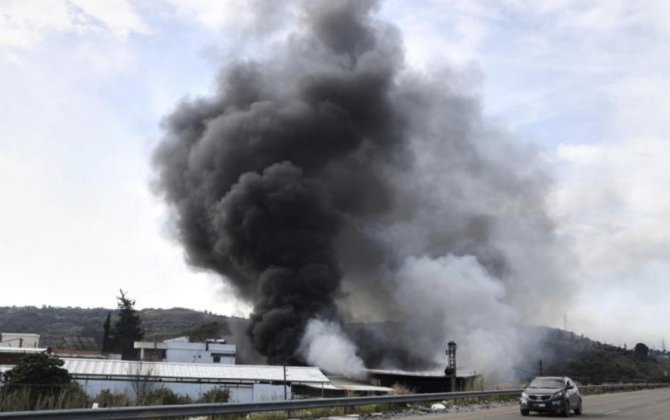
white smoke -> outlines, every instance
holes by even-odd
[[[453,340],[458,343],[457,366],[459,371],[485,373],[488,383],[512,377],[513,367],[522,348],[517,327],[518,323],[516,311],[505,302],[506,294],[504,286],[500,280],[490,275],[473,257],[448,255],[440,258],[418,257],[408,257],[396,274],[396,302],[404,320],[403,324],[405,331],[402,335],[412,342],[405,343],[416,351],[432,353],[435,365],[444,366],[446,343]],[[431,326],[434,331],[426,331],[426,326]]]
[[[359,379],[365,376],[363,361],[356,354],[356,347],[342,329],[338,323],[319,319],[311,319],[308,323],[298,351],[303,355],[308,363],[318,367],[329,373],[338,374],[350,378]]]

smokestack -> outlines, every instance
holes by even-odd
[[[456,359],[456,355],[457,345],[454,341],[450,341],[447,346],[446,355],[447,353],[447,366],[445,369],[445,375],[449,377],[451,381],[451,385],[450,390],[453,392],[457,390],[455,389],[456,383],[457,374]]]
[[[456,338],[478,370],[500,369],[500,358],[472,350],[484,348],[493,353],[515,353],[519,341],[514,328],[524,311],[555,313],[529,283],[549,283],[557,295],[568,295],[555,271],[556,240],[543,206],[547,180],[533,151],[516,145],[482,119],[477,99],[461,89],[457,79],[441,69],[418,74],[404,67],[400,31],[375,17],[375,1],[345,0],[306,2],[285,45],[258,61],[230,62],[222,71],[217,91],[209,97],[183,101],[164,121],[165,134],[154,155],[157,191],[169,206],[176,233],[191,266],[216,272],[236,289],[237,297],[253,304],[249,336],[256,349],[273,363],[306,361],[349,373],[352,365],[361,370],[364,362],[385,367],[436,367],[442,363],[442,344],[448,335]],[[353,335],[342,319],[381,319],[393,325],[389,332]],[[332,357],[320,358],[322,346],[336,346],[347,351],[335,364]]]

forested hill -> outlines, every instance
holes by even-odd
[[[49,306],[37,307],[28,306],[26,307],[0,307],[0,332],[36,333],[41,335],[40,345],[45,346],[61,346],[64,337],[92,337],[99,346],[102,340],[103,326],[108,312],[116,312],[107,308],[53,307]],[[243,331],[246,325],[247,319],[230,317],[182,308],[170,309],[145,309],[138,311],[147,340],[162,339],[182,335],[188,335],[195,339],[215,338],[229,336],[238,331]]]
[[[544,375],[568,375],[583,383],[595,383],[638,380],[670,381],[670,355],[667,351],[649,348],[642,343],[632,344],[628,348],[604,344],[567,331],[539,326],[522,328],[526,342],[535,341],[536,345],[528,347],[516,368],[519,379],[529,379],[540,373],[540,363]],[[237,363],[266,363],[265,359],[253,349],[246,334],[248,320],[181,308],[167,309],[145,309],[139,311],[145,340],[157,340],[184,335],[194,341],[225,337],[238,346]],[[105,319],[110,309],[102,308],[54,307],[44,306],[40,307],[0,307],[0,332],[38,333],[41,337],[41,345],[58,347],[63,344],[63,338],[92,337],[100,349]],[[392,334],[396,326],[392,323],[350,324],[350,330],[359,341],[364,335]],[[369,366],[374,367],[375,359],[362,354]]]
[[[629,346],[617,346],[592,340],[572,333],[557,329],[542,327],[532,327],[537,329],[535,334],[541,334],[542,338],[536,357],[527,357],[525,370],[530,373],[530,377],[538,373],[537,369],[540,359],[544,359],[544,367],[543,374],[548,375],[567,375],[582,383],[601,383],[625,381],[655,381],[670,382],[670,353],[664,349],[654,349],[643,343],[636,343]]]

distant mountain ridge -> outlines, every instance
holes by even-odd
[[[523,356],[524,362],[517,367],[519,379],[525,380],[539,374],[541,360],[544,375],[568,375],[583,383],[595,383],[638,380],[670,381],[670,354],[666,351],[650,349],[646,357],[641,356],[632,348],[628,349],[603,343],[563,330],[541,326],[523,327],[524,334],[537,338],[535,347]],[[145,340],[161,340],[172,337],[185,335],[196,341],[208,338],[227,338],[238,347],[237,363],[266,363],[265,359],[252,346],[246,334],[248,319],[221,315],[184,308],[156,309],[148,308],[139,311],[145,333]],[[61,346],[64,337],[92,337],[99,347],[102,341],[103,325],[108,312],[116,310],[101,308],[12,306],[0,308],[0,332],[40,333],[42,346]],[[358,342],[372,333],[388,333],[394,329],[392,323],[349,324],[349,330]],[[403,361],[403,353],[397,349],[387,348],[386,353],[395,351],[399,362]],[[367,363],[375,364],[375,357],[361,353]]]
[[[99,346],[102,341],[103,325],[108,312],[115,313],[116,309],[100,308],[56,307],[48,306],[36,307],[32,306],[18,307],[0,307],[0,332],[12,332],[35,333],[40,334],[41,338],[40,343],[44,346],[57,346],[61,344],[62,337],[93,337]],[[225,316],[183,308],[161,309],[150,309],[138,310],[147,340],[159,340],[177,335],[200,332],[220,336],[232,335],[231,324],[246,324],[246,319]]]

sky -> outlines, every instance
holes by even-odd
[[[153,194],[151,156],[163,133],[160,122],[182,98],[206,95],[213,89],[219,69],[231,60],[261,56],[286,37],[296,16],[286,3],[251,0],[156,0],[0,0],[0,305],[114,307],[119,288],[128,292],[140,308],[178,306],[233,315],[246,315],[251,308],[235,299],[230,288],[213,274],[195,271],[184,262],[182,249],[169,234],[165,204]],[[403,33],[407,66],[418,72],[443,68],[480,99],[484,114],[514,140],[537,147],[554,181],[547,201],[558,232],[576,261],[563,269],[579,281],[574,296],[565,297],[565,313],[557,314],[555,325],[606,342],[631,346],[640,341],[658,349],[670,335],[670,202],[670,133],[670,3],[661,1],[589,0],[508,0],[495,2],[471,0],[386,1],[380,5],[379,16],[394,23]],[[263,19],[256,12],[270,9]]]

